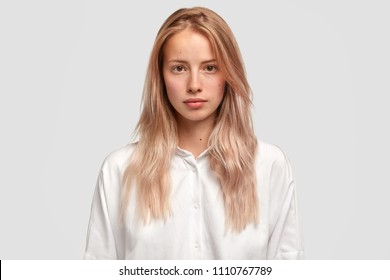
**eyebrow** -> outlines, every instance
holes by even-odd
[[[172,59],[174,60],[169,60],[168,63],[180,63],[187,64],[188,62],[184,60],[180,60]],[[214,63],[218,61],[215,59],[209,59],[211,60],[202,61],[201,64]]]

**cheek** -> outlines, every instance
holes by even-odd
[[[164,76],[164,81],[167,94],[170,99],[174,94],[176,90],[175,88],[175,84],[173,80],[168,77]]]
[[[217,82],[218,88],[224,88],[225,86],[225,82],[226,84],[224,77],[223,79],[222,75],[218,75],[218,77],[216,77],[215,82],[216,84]]]
[[[164,79],[165,85],[168,96],[170,96],[172,97],[178,94],[182,91],[182,86],[183,88],[182,82],[178,79],[174,77],[167,75],[163,77],[165,78]]]
[[[221,97],[223,97],[225,93],[225,88],[226,82],[223,80],[221,80],[218,84],[218,92]]]

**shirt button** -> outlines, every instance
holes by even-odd
[[[195,243],[195,246],[194,246],[197,250],[199,247],[199,243]]]
[[[199,207],[199,205],[198,204],[194,204],[194,209],[198,209]]]
[[[194,169],[193,167],[192,172],[194,172],[195,174],[196,170],[195,167]]]

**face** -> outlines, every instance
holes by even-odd
[[[215,55],[207,38],[199,33],[187,29],[176,34],[169,39],[166,44],[163,51],[163,74],[168,98],[175,110],[178,122],[213,122],[216,116],[217,107],[221,104],[224,95],[225,81],[217,63]]]

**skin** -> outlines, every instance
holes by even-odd
[[[186,29],[176,34],[169,39],[166,44],[163,51],[163,75],[167,92],[168,98],[176,112],[176,117],[178,125],[179,141],[179,146],[191,152],[196,157],[207,148],[207,143],[213,128],[218,108],[222,101],[224,96],[225,80],[218,66],[214,52],[207,38],[199,33]],[[199,99],[201,103],[190,102]]]

